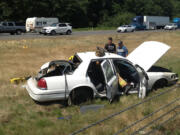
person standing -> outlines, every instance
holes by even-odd
[[[128,55],[128,48],[127,50],[126,45],[125,47],[122,41],[120,41],[118,42],[117,53],[119,55],[125,57]]]
[[[116,53],[116,45],[111,41],[113,40],[112,37],[109,37],[108,39],[108,43],[104,45],[106,46],[104,48],[107,52],[112,53]]]

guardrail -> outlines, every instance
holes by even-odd
[[[122,114],[122,113],[134,108],[140,105],[150,101],[156,98],[169,92],[171,92],[180,86],[178,85],[177,85],[172,88],[170,88],[158,94],[143,100],[143,101],[140,102],[135,104],[131,105],[128,107],[118,112],[112,114],[106,117],[105,118],[90,124],[89,125],[78,130],[70,134],[71,135],[76,135],[90,128],[99,124],[116,116]],[[146,116],[139,120],[138,120],[131,124],[127,126],[122,129],[121,129],[116,133],[113,135],[117,135],[121,133],[135,125],[149,117],[163,109],[167,107],[180,100],[180,97],[177,98],[171,102],[163,106],[162,106],[158,109]],[[159,116],[157,120],[153,120],[153,123],[152,121],[143,127],[134,132],[133,135],[139,133],[139,131],[140,131],[152,124],[156,121],[168,114],[175,110],[176,109],[180,107],[180,106],[176,106],[176,107],[172,109],[166,113],[160,116]],[[180,112],[179,113],[175,115],[177,116]],[[151,131],[154,132],[154,131],[155,130]],[[149,133],[150,135],[150,132]]]
[[[162,106],[153,112],[147,115],[141,119],[136,121],[133,123],[120,130],[116,133],[113,135],[117,135],[124,132],[126,130],[132,127],[142,121],[150,117],[156,113],[157,113],[163,109],[167,107],[180,100],[180,97],[167,104],[163,106]]]

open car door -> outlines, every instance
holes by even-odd
[[[138,65],[135,65],[137,72],[138,70],[140,82],[138,93],[138,97],[141,98],[145,98],[147,91],[148,86],[148,82],[149,78],[146,72],[143,68]]]
[[[139,46],[131,53],[127,56],[127,59],[134,63],[135,64],[137,64],[142,67],[145,71],[148,71],[154,63],[155,64],[170,48],[171,47],[163,43],[155,41],[148,41],[143,43]]]
[[[102,70],[105,78],[106,88],[106,95],[109,100],[112,101],[114,97],[117,93],[118,89],[118,79],[117,75],[114,71],[111,63],[109,62],[111,61],[105,60],[101,63]]]

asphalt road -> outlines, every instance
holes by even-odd
[[[65,36],[63,37],[72,36],[83,36],[94,35],[113,34],[117,34],[116,30],[100,30],[96,31],[76,31],[71,34],[73,35],[60,35],[52,36],[48,35],[50,36],[41,35],[38,33],[25,33],[21,35],[11,35],[7,33],[0,33],[0,40],[12,40],[25,39],[29,39],[44,38],[49,37],[47,38],[56,37],[60,37]],[[150,30],[148,31],[136,31],[133,33],[142,32],[153,32],[151,31],[156,32],[166,32],[163,30]],[[122,33],[118,33],[118,34],[124,34]]]

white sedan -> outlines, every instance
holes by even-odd
[[[158,86],[163,83],[163,86],[176,83],[178,79],[178,75],[162,68],[158,67],[154,67],[153,65],[170,47],[167,45],[159,42],[153,41],[149,41],[142,44],[137,48],[126,58],[120,56],[115,54],[109,53],[105,53],[105,55],[101,57],[97,56],[95,52],[87,52],[79,53],[75,54],[73,60],[71,61],[58,60],[45,63],[41,68],[37,76],[30,78],[27,82],[26,88],[31,98],[36,101],[41,102],[56,100],[66,100],[69,105],[76,104],[86,101],[95,97],[107,97],[111,102],[116,95],[125,94],[125,89],[121,88],[119,82],[119,76],[125,80],[129,86],[128,93],[138,93],[140,98],[144,98],[147,92],[153,88]]]
[[[117,32],[134,32],[135,31],[135,27],[131,25],[123,25],[117,28]]]
[[[173,23],[167,25],[163,28],[166,30],[176,30],[178,28],[177,24]]]

